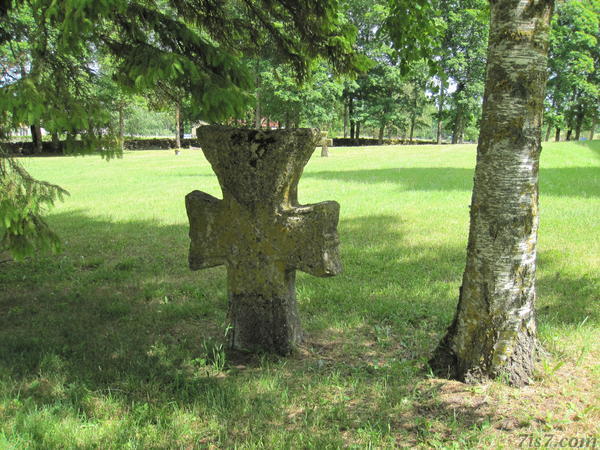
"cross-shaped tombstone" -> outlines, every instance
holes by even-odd
[[[218,178],[223,195],[222,201],[201,191],[194,191],[186,196],[186,206],[190,224],[191,243],[189,257],[190,268],[196,270],[221,265],[227,266],[229,299],[229,317],[232,327],[230,343],[233,348],[253,351],[260,349],[287,355],[302,338],[302,333],[295,295],[295,271],[299,270],[321,277],[333,276],[341,272],[337,226],[339,215],[339,203],[331,201],[299,206],[297,199],[297,185],[303,170],[321,137],[317,130],[308,129],[286,130],[262,130],[240,129],[218,126],[205,126],[198,129],[197,134],[202,149]]]
[[[328,133],[327,131],[322,131],[321,134],[321,139],[319,143],[322,147],[321,152],[321,157],[328,157],[329,155],[328,148],[333,145],[333,140],[327,137]]]

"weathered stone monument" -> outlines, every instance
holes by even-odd
[[[201,147],[217,176],[223,193],[222,201],[198,190],[186,195],[186,206],[190,224],[191,243],[189,257],[190,268],[196,270],[221,265],[227,266],[229,299],[229,317],[232,327],[230,343],[233,348],[253,351],[260,349],[287,355],[301,339],[302,335],[295,294],[295,271],[299,270],[321,277],[333,276],[341,271],[337,225],[339,217],[339,203],[331,201],[299,206],[297,198],[297,185],[303,170],[321,137],[318,131],[310,129],[284,130],[264,130],[240,129],[218,126],[205,126],[198,129],[197,134]]]
[[[327,137],[329,132],[325,131],[321,131],[321,139],[319,144],[321,145],[321,157],[326,157],[330,156],[328,151],[329,147],[333,145],[333,140]]]

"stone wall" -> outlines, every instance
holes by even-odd
[[[176,149],[176,144],[175,139],[163,138],[154,138],[150,139],[134,139],[125,141],[125,148],[128,150],[161,150]],[[185,138],[180,140],[182,148],[199,147],[198,139]]]
[[[175,139],[165,138],[148,138],[144,139],[126,139],[125,144],[125,150],[170,150],[175,149]],[[360,138],[361,139],[341,138],[331,138],[333,147],[360,146],[368,146],[381,145],[378,139]],[[10,143],[1,143],[3,147],[8,149],[10,154],[20,156],[29,156],[34,155],[34,150],[32,142],[14,142]],[[43,149],[41,154],[34,156],[55,156],[64,154],[63,149],[64,142],[61,142],[57,149],[51,142],[43,142]],[[181,139],[181,148],[200,147],[198,140],[194,138]],[[391,139],[383,139],[383,145],[406,145],[411,144],[407,140]],[[427,144],[436,144],[432,141],[426,141],[414,140],[412,145]],[[70,145],[78,145],[77,141]]]
[[[150,138],[148,139],[133,139],[125,141],[125,150],[170,150],[176,147],[175,139],[161,138]],[[1,145],[8,150],[10,155],[25,156],[30,156],[34,155],[34,148],[32,142],[13,142],[9,143],[1,143]],[[64,154],[64,143],[62,140],[57,148],[50,142],[43,142],[41,154],[37,154],[34,156],[55,156]],[[191,139],[181,139],[181,144],[182,148],[199,147],[197,139]],[[80,144],[78,141],[70,144],[73,146]],[[73,148],[70,153],[75,152]]]
[[[412,143],[407,140],[395,139],[384,139],[381,145],[378,139],[368,138],[361,138],[357,139],[347,138],[333,138],[333,147],[356,146],[363,146],[386,145],[412,145],[433,144],[437,143],[433,141],[418,140],[414,139]]]

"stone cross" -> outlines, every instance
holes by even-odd
[[[229,317],[232,327],[230,343],[233,348],[254,351],[260,349],[287,355],[302,337],[295,295],[295,271],[300,270],[319,277],[333,276],[341,272],[337,226],[339,215],[339,203],[331,201],[299,206],[297,198],[297,186],[303,169],[321,138],[319,131],[308,129],[284,130],[266,130],[240,129],[218,126],[203,126],[198,129],[197,134],[202,149],[218,178],[223,195],[222,201],[201,191],[194,191],[186,196],[186,205],[190,226],[191,245],[189,255],[189,268],[196,270],[220,265],[227,266],[229,299]]]
[[[322,131],[321,134],[321,139],[319,143],[322,147],[321,152],[321,157],[328,157],[329,155],[328,148],[333,145],[333,140],[327,137],[328,133],[327,131]]]

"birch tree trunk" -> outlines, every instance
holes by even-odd
[[[553,8],[553,0],[491,0],[491,24],[483,112],[471,208],[471,220],[466,264],[457,311],[453,322],[430,362],[432,367],[438,374],[466,381],[478,381],[505,375],[511,384],[519,386],[529,382],[534,366],[537,347],[534,307],[535,296],[536,250],[538,222],[538,170],[541,147],[541,127],[546,76],[549,24]]]

